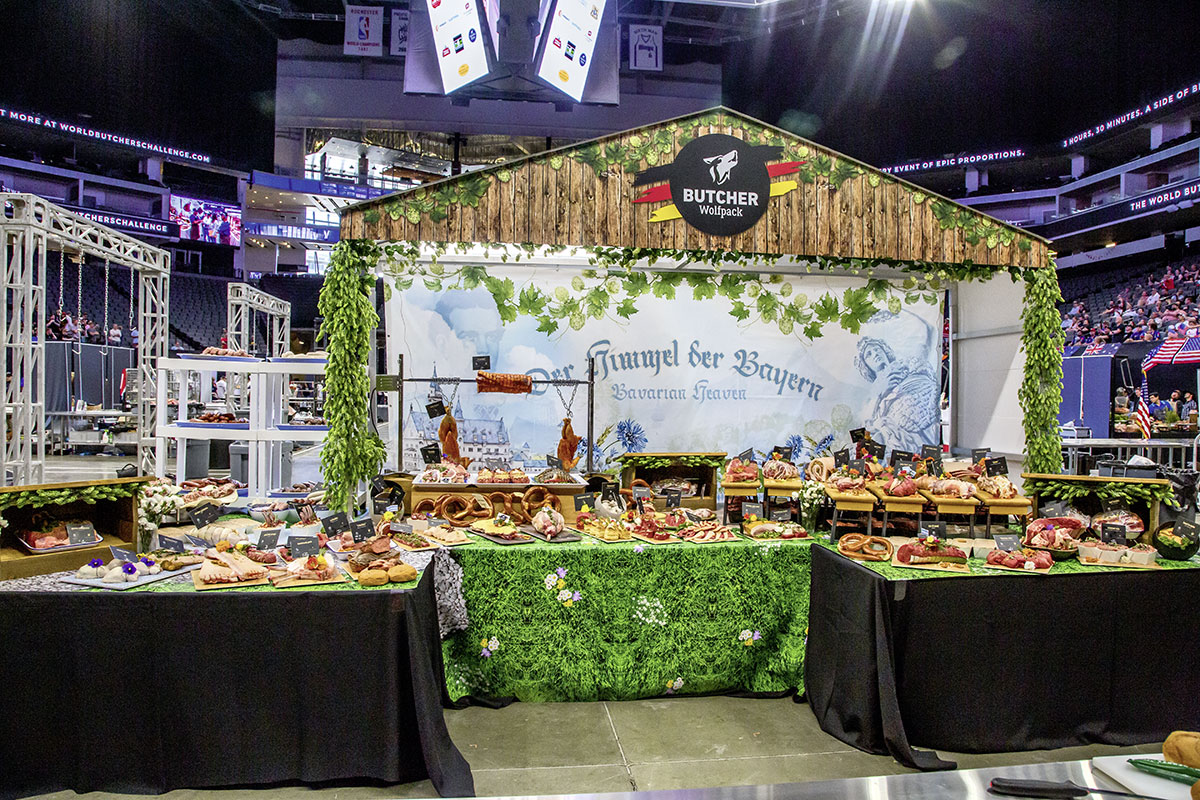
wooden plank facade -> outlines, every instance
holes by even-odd
[[[1048,265],[1051,253],[1047,241],[801,138],[722,107],[516,160],[346,208],[341,219],[341,238],[404,241],[500,243],[741,251],[806,257],[859,258],[1031,267]],[[798,180],[798,189],[769,200],[765,215],[751,229],[731,237],[712,236],[694,229],[682,219],[651,223],[650,215],[666,203],[633,203],[644,187],[633,188],[636,172],[672,161],[686,142],[709,133],[722,133],[759,143],[783,145],[783,160],[805,160],[804,175],[788,174],[783,180]],[[645,153],[647,141],[662,145],[633,165],[627,153]],[[434,201],[440,192],[456,199]]]

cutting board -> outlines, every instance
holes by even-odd
[[[1093,768],[1131,792],[1170,800],[1190,800],[1190,786],[1144,773],[1126,763],[1130,757],[1142,757],[1152,759],[1163,759],[1162,753],[1155,752],[1139,756],[1122,755],[1092,758],[1091,763]]]

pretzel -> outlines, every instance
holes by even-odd
[[[487,496],[493,507],[493,516],[497,514],[501,506],[513,522],[521,525],[524,521],[524,515],[517,512],[514,508],[514,495],[497,491]]]
[[[848,555],[861,553],[863,547],[869,537],[863,534],[851,533],[840,537],[838,541],[838,550],[844,554]]]
[[[561,512],[561,500],[544,486],[533,486],[520,495],[524,513],[531,519],[541,507],[549,505],[555,510]]]
[[[486,519],[494,516],[494,505],[488,497],[478,493],[471,494],[470,506],[471,516],[480,519]]]
[[[890,561],[893,553],[893,546],[889,539],[861,534],[852,533],[842,536],[838,542],[838,550],[847,557],[857,560],[877,562]]]
[[[460,495],[442,495],[438,501],[438,505],[435,509],[436,515],[445,519],[454,527],[466,527],[470,525],[472,518],[472,501]]]
[[[421,500],[414,505],[410,512],[411,517],[423,513],[436,515],[437,501],[428,497]]]

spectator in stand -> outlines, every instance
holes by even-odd
[[[227,329],[223,328],[220,339],[220,348],[228,348],[228,338]]]
[[[138,346],[139,342],[139,331],[136,324],[131,327],[130,332],[131,346],[136,350]]]
[[[52,341],[61,340],[63,335],[62,328],[61,309],[52,313],[47,321],[47,339]]]
[[[1169,404],[1164,401],[1160,400],[1158,392],[1150,392],[1149,412],[1154,419],[1161,421],[1165,418],[1166,413],[1171,409]]]
[[[74,319],[68,314],[64,313],[63,317],[62,326],[63,338],[67,341],[75,341],[78,337],[79,333],[77,325]]]
[[[107,334],[107,342],[109,346],[120,346],[122,341],[122,331],[119,325],[114,322],[109,330]]]
[[[219,373],[214,385],[213,398],[216,400],[223,400],[226,398],[227,388],[227,382],[224,373]]]
[[[1179,414],[1182,420],[1188,420],[1190,415],[1197,412],[1197,404],[1194,395],[1190,390],[1184,393],[1184,400],[1180,408]]]
[[[1182,399],[1180,390],[1176,389],[1172,391],[1168,402],[1172,410],[1179,416],[1182,403]]]
[[[1162,281],[1161,285],[1164,292],[1165,293],[1173,292],[1175,285],[1174,278],[1169,267]]]

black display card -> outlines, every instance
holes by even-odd
[[[443,400],[440,399],[429,403],[425,406],[428,416],[432,419],[446,415],[447,411]]]
[[[790,521],[791,517],[791,512],[787,509],[778,509],[772,511],[770,515],[770,520],[778,522],[783,522]]]
[[[858,443],[866,440],[868,436],[866,428],[862,427],[849,431],[852,443]]]
[[[193,547],[204,548],[206,549],[214,546],[212,544],[204,540],[186,533],[185,535],[189,542]]]
[[[472,371],[487,371],[491,369],[491,362],[490,355],[479,355],[472,357]]]
[[[862,459],[851,459],[847,465],[850,470],[856,471],[861,474],[865,472],[865,461]]]
[[[257,548],[260,550],[269,550],[275,548],[278,544],[280,530],[265,530],[260,533]]]
[[[1013,534],[998,534],[994,536],[994,540],[998,549],[1006,551],[1013,551],[1021,548],[1020,536]]]
[[[551,468],[563,469],[563,461],[559,458],[555,456],[547,454],[546,458],[548,467]]]
[[[1175,521],[1173,530],[1174,534],[1195,541],[1200,537],[1200,528],[1194,520],[1192,521],[1181,519]]]
[[[1008,467],[1006,457],[1002,456],[998,457],[985,459],[984,466],[987,476],[996,476],[1007,475],[1008,471]]]
[[[327,536],[331,538],[335,538],[339,536],[344,532],[350,529],[350,521],[348,515],[344,512],[337,512],[326,517],[321,520],[322,527]]]
[[[110,546],[109,548],[113,558],[124,561],[132,561],[136,560],[136,553],[127,549],[114,547]]]
[[[779,455],[782,460],[790,461],[792,457],[792,448],[783,446],[777,446],[779,445],[773,447],[772,451],[772,455]]]
[[[617,502],[619,495],[619,490],[616,484],[612,482],[608,482],[603,485],[601,498],[607,502]]]
[[[211,503],[205,503],[188,509],[188,516],[197,529],[205,527],[216,521],[221,515],[221,508]]]
[[[95,542],[96,538],[96,532],[91,522],[84,522],[76,524],[68,524],[66,527],[69,544],[82,544]]]
[[[862,449],[867,456],[871,456],[878,460],[882,460],[886,451],[886,445],[882,442],[871,440],[862,443]]]
[[[382,475],[378,475],[371,479],[371,486],[373,494],[381,494],[388,490],[389,485]]]
[[[1101,541],[1124,545],[1127,539],[1127,528],[1123,525],[1111,523],[1103,523],[1101,527]]]
[[[680,489],[667,489],[665,492],[666,504],[666,508],[671,509],[681,507],[682,493]]]
[[[653,490],[647,487],[638,486],[631,489],[632,495],[635,500],[643,498],[653,498]]]
[[[319,539],[314,535],[293,535],[289,537],[287,545],[290,553],[293,558],[300,558],[319,554]]]
[[[590,492],[578,494],[574,498],[574,506],[576,511],[580,513],[586,505],[589,509],[595,509],[595,494]]]
[[[893,450],[891,454],[889,462],[891,466],[895,467],[898,464],[911,463],[915,457],[915,454],[909,451],[901,450]]]
[[[164,535],[160,533],[158,535],[158,548],[168,550],[175,552],[181,553],[186,551],[187,545],[182,539]]]
[[[748,448],[736,457],[744,462],[753,460],[754,453],[753,448]]]
[[[654,509],[653,502],[651,497],[641,496],[643,497],[635,497],[635,502],[639,515],[647,515],[653,513]]]
[[[921,457],[923,460],[929,458],[940,458],[943,449],[940,446],[931,444],[923,444],[921,448]]]
[[[932,458],[928,460],[928,472],[935,477],[941,477],[944,472],[944,466],[940,457],[936,458]]]
[[[971,462],[975,464],[986,458],[990,452],[990,448],[975,448],[971,450]]]
[[[921,530],[924,535],[928,535],[932,534],[940,539],[944,539],[946,531],[946,522],[922,522],[921,526]]]
[[[435,444],[431,444],[420,448],[420,451],[425,464],[436,464],[441,462],[441,454],[439,446]]]
[[[375,532],[373,521],[369,517],[362,519],[353,521],[350,525],[350,531],[355,542],[361,542],[365,541],[373,536]]]
[[[743,519],[749,518],[750,516],[754,516],[759,519],[762,519],[763,515],[763,504],[758,502],[743,502],[742,504],[741,511]]]
[[[839,450],[834,453],[835,468],[840,468],[849,464],[850,460],[850,456],[848,450]]]

